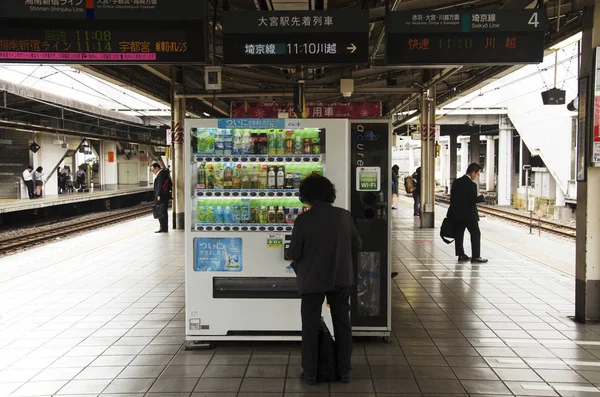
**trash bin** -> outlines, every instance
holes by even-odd
[[[16,195],[17,199],[25,199],[29,198],[29,194],[26,186],[24,182],[20,177],[16,182]]]

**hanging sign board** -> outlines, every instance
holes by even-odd
[[[170,64],[191,63],[206,63],[208,42],[207,0],[28,0],[1,0],[0,5],[0,62],[79,64],[139,64],[166,63]]]
[[[389,12],[386,17],[386,49],[387,63],[391,65],[438,65],[538,63],[543,61],[546,14],[544,9],[510,10],[464,10],[460,9],[435,12],[420,11],[402,12]]]
[[[316,64],[355,64],[368,63],[369,59],[369,10],[327,10],[323,11],[283,11],[261,12],[223,12],[223,32],[224,64],[256,65],[261,64],[275,65]]]

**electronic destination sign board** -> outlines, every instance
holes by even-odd
[[[369,22],[368,10],[328,10],[324,11],[225,12],[223,16],[224,64],[262,65],[327,64],[352,63],[357,64],[369,62],[368,42]]]
[[[525,10],[449,10],[438,12],[390,12],[386,17],[386,55],[388,65],[432,65],[477,64],[513,64],[540,63],[543,59],[546,14],[544,9],[529,9]]]
[[[132,63],[166,63],[170,64],[189,63],[207,63],[207,2],[203,0],[0,0],[0,62],[80,64],[109,63],[117,64]]]

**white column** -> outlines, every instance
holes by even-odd
[[[415,162],[415,150],[417,150],[412,147],[412,142],[413,142],[412,138],[409,138],[408,143],[409,156],[408,163],[408,173],[412,175],[412,174],[415,170],[414,164]]]
[[[460,173],[464,175],[468,167],[470,158],[469,153],[469,147],[468,142],[469,144],[470,138],[468,137],[463,137],[461,140],[461,168]]]
[[[486,159],[485,163],[486,171],[485,169],[486,181],[486,187],[487,191],[495,191],[495,174],[494,170],[495,160],[495,142],[493,136],[487,136],[486,141]]]
[[[565,199],[565,195],[560,187],[558,183],[557,182],[555,192],[556,190],[556,200],[555,207],[564,207],[566,204]]]
[[[513,153],[512,136],[513,128],[510,122],[506,116],[500,116],[499,121],[499,142],[498,165],[498,205],[510,205],[512,197],[512,161]]]
[[[440,148],[440,182],[443,187],[448,187],[448,169],[449,163],[447,141],[443,140],[439,142]]]
[[[102,141],[102,154],[103,158],[102,159],[101,166],[103,167],[102,178],[103,179],[102,184],[104,190],[113,190],[117,188],[118,184],[117,151],[117,146],[115,142],[111,141]],[[109,162],[108,153],[113,151],[114,155],[114,162]],[[73,173],[75,174],[77,170],[74,170]]]

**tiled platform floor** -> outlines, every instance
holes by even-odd
[[[401,273],[394,281],[392,344],[358,339],[355,344],[353,382],[348,385],[335,383],[304,387],[299,381],[299,344],[253,344],[223,345],[212,351],[182,351],[184,328],[183,232],[155,235],[156,221],[146,218],[0,259],[0,396],[107,396],[286,397],[463,396],[600,396],[600,325],[575,325],[567,316],[573,313],[573,279],[486,239],[482,250],[492,261],[484,266],[458,265],[452,254],[453,247],[440,242],[436,231],[415,230],[408,205],[401,206],[394,227],[394,269]],[[499,239],[521,233],[525,243],[527,230],[503,226],[499,221],[483,220],[483,235]],[[548,252],[573,244],[548,239]],[[523,248],[537,251],[542,239]]]

